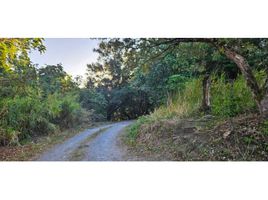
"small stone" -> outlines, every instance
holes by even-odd
[[[231,131],[227,131],[223,134],[223,138],[226,139],[231,133]]]

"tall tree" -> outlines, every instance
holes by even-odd
[[[264,116],[268,116],[268,75],[267,80],[264,85],[260,86],[257,81],[250,66],[248,61],[245,56],[249,56],[256,55],[258,53],[262,55],[262,58],[266,56],[268,47],[267,43],[267,39],[225,39],[203,38],[163,38],[159,39],[149,38],[143,38],[141,39],[136,39],[131,42],[129,42],[127,38],[128,43],[125,46],[129,51],[134,49],[141,56],[149,57],[149,59],[138,59],[137,63],[141,61],[147,63],[155,59],[164,57],[171,51],[176,50],[176,47],[183,43],[205,43],[209,44],[214,47],[228,59],[234,63],[240,71],[244,77],[253,95],[253,97],[258,107],[260,113]],[[255,64],[260,65],[264,65],[263,61],[266,59],[263,59],[256,62]],[[258,50],[256,51],[251,51],[251,49]],[[128,52],[126,49],[124,52]]]

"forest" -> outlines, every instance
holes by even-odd
[[[136,120],[126,131],[126,142],[134,151],[153,154],[164,154],[154,159],[197,160],[267,160],[268,156],[268,89],[268,40],[261,38],[107,38],[98,39],[98,47],[94,49],[98,56],[98,62],[88,63],[84,82],[81,76],[73,77],[65,72],[63,64],[47,65],[38,67],[29,59],[29,51],[38,50],[41,54],[47,51],[42,38],[0,38],[0,146],[13,146],[22,145],[24,141],[62,131],[83,124],[88,124],[94,122]],[[195,131],[199,130],[210,134],[200,136]],[[184,133],[183,140],[177,136],[180,129]],[[176,149],[183,144],[183,149]]]

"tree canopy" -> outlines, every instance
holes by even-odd
[[[226,84],[235,87],[235,81],[244,78],[247,88],[252,93],[252,101],[262,117],[266,117],[268,110],[268,83],[267,64],[268,43],[267,39],[257,38],[252,39],[226,38],[121,38],[99,39],[98,47],[94,50],[98,55],[97,63],[87,63],[86,84],[81,89],[82,77],[73,77],[65,72],[62,64],[47,65],[38,67],[30,61],[28,54],[33,50],[37,50],[42,54],[46,49],[43,43],[43,39],[37,38],[2,38],[0,42],[0,91],[1,99],[0,104],[1,128],[2,142],[11,141],[15,138],[24,138],[29,133],[33,133],[37,127],[43,127],[48,132],[56,127],[70,127],[82,118],[94,121],[135,119],[140,116],[149,114],[163,105],[167,104],[179,94],[183,94],[188,90],[187,85],[192,81],[201,80],[197,90],[202,102],[199,106],[199,111],[207,113],[219,111],[211,103],[216,101],[211,92],[214,88],[213,84],[224,77]],[[32,112],[36,119],[29,118],[25,119],[23,114]],[[237,104],[237,108],[245,108]],[[12,134],[13,139],[8,138]]]

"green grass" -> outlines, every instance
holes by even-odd
[[[263,135],[268,136],[268,120],[267,120],[263,122],[262,123],[260,126],[261,132],[262,130]]]
[[[143,116],[139,118],[134,124],[127,127],[126,130],[127,135],[126,142],[131,145],[135,144],[135,142],[138,136],[138,132],[141,126],[142,125],[146,123],[146,124],[151,122],[154,120],[149,116]]]
[[[211,101],[211,110],[213,115],[225,118],[228,117],[232,117],[255,110],[256,110],[256,105],[254,100],[253,99],[251,92],[248,87],[247,88],[246,82],[242,76],[241,75],[237,77],[237,78],[232,85],[229,81],[227,81],[224,75],[220,76],[222,77],[217,77],[213,76],[212,80],[211,95],[212,96]]]

